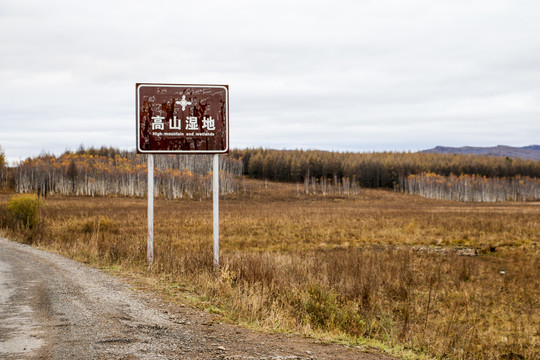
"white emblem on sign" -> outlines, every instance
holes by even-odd
[[[186,100],[186,99],[185,95],[183,95],[181,100],[180,101],[176,101],[176,104],[178,104],[182,106],[182,111],[185,111],[185,107],[188,105],[192,105],[192,102]]]

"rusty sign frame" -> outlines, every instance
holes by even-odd
[[[136,83],[136,125],[137,153],[144,154],[224,154],[229,152],[229,92],[228,85],[209,85],[187,84],[142,83]],[[221,117],[217,116],[215,120],[221,128],[219,139],[224,141],[224,146],[217,146],[217,149],[171,149],[170,145],[165,148],[154,148],[150,145],[150,149],[141,145],[141,133],[143,132],[141,121],[141,88],[156,88],[188,90],[196,92],[200,92],[216,90],[224,90],[224,96],[223,100],[225,108]],[[184,142],[189,141],[194,143],[196,138],[200,140],[197,136],[193,135],[191,137],[186,135],[176,135],[175,139],[180,142],[182,138]],[[174,102],[182,106],[182,113],[188,105],[193,105],[183,95],[181,100]],[[149,138],[154,135],[148,133],[149,128],[145,134]],[[171,141],[169,136],[166,141]]]

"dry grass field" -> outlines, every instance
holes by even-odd
[[[540,359],[540,203],[509,203],[471,204],[434,200],[382,190],[361,190],[358,196],[297,195],[297,185],[248,181],[246,191],[221,198],[221,269],[216,273],[212,266],[212,200],[155,200],[155,263],[151,269],[146,268],[146,199],[116,197],[50,197],[42,202],[42,224],[18,238],[90,264],[146,279],[156,289],[181,302],[188,301],[223,315],[223,319],[271,331],[294,332],[319,338],[378,348],[401,356],[464,359]],[[8,201],[12,194],[1,194],[0,204]],[[4,237],[17,236],[4,229]]]

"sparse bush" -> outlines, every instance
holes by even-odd
[[[301,302],[301,312],[305,314],[307,322],[316,328],[327,331],[331,331],[337,328],[347,333],[358,336],[363,335],[365,324],[357,308],[339,300],[338,295],[333,291],[325,289],[320,284],[311,284],[303,295]]]
[[[0,187],[4,186],[7,180],[7,170],[6,163],[5,154],[1,146],[0,147]]]
[[[13,220],[12,216],[8,213],[7,207],[5,203],[1,204],[0,205],[0,228],[9,228],[13,221]]]
[[[76,224],[75,228],[71,231],[75,231],[79,228],[84,233],[91,234],[95,234],[101,232],[105,232],[118,233],[117,226],[113,222],[108,216],[99,216],[96,218],[91,218],[87,219],[81,224]]]
[[[39,213],[40,203],[37,197],[30,195],[15,195],[7,204],[7,210],[12,217],[15,221],[15,226],[24,228],[25,229],[31,229],[35,227],[39,223],[40,219]]]

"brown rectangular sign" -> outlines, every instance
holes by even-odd
[[[212,154],[227,153],[229,149],[228,116],[228,85],[184,85],[162,84],[144,84],[136,84],[137,130],[137,153],[201,153]]]

